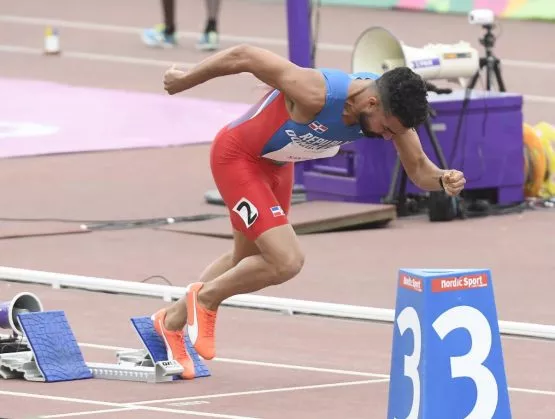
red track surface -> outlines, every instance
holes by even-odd
[[[290,317],[269,313],[226,308],[221,311],[217,330],[218,360],[208,363],[213,376],[189,382],[154,385],[93,380],[48,385],[18,381],[2,381],[0,392],[0,417],[23,418],[94,411],[93,417],[106,418],[177,417],[203,413],[206,417],[309,418],[384,418],[386,413],[392,326],[315,318]],[[553,224],[553,212],[536,212],[437,225],[418,219],[396,220],[389,229],[301,237],[307,253],[307,268],[291,283],[265,291],[265,295],[393,308],[396,273],[400,267],[487,267],[492,269],[500,319],[554,324],[551,290],[551,238],[543,235]],[[151,217],[219,211],[201,202],[203,193],[212,186],[207,161],[206,145],[168,150],[144,150],[5,160],[0,185],[4,197],[0,217],[87,219],[117,219]],[[137,33],[124,28],[141,28],[160,20],[158,2],[142,0],[80,2],[79,8],[70,0],[31,1],[2,4],[0,19],[8,15],[20,17],[1,24],[0,44],[41,49],[45,19],[60,19],[63,51],[89,53],[88,58],[52,57],[47,59],[37,54],[0,52],[0,76],[39,79],[90,86],[161,92],[161,75],[169,62],[195,62],[205,56],[193,50],[194,38],[183,38],[181,47],[172,51],[148,51],[140,43]],[[207,263],[229,247],[229,241],[147,229],[0,240],[0,265],[139,281],[151,275],[165,275],[175,286],[192,282]],[[0,283],[0,301],[26,289],[38,294],[47,309],[65,311],[79,341],[86,344],[83,349],[87,361],[114,361],[116,347],[140,347],[128,319],[133,316],[149,314],[164,304],[156,300]],[[351,45],[362,30],[373,24],[386,26],[410,45],[468,40],[481,50],[477,41],[482,29],[467,24],[465,16],[444,16],[344,8],[325,8],[322,12],[320,41],[329,44]],[[532,123],[555,120],[555,88],[550,81],[552,70],[517,61],[554,61],[554,54],[535,45],[548,39],[554,27],[543,23],[505,22],[495,52],[506,62],[504,79],[511,90],[542,98],[525,98],[525,119]],[[555,416],[555,370],[553,343],[504,338],[503,345],[514,418],[548,419]],[[267,38],[286,38],[285,12],[281,3],[226,0],[222,12],[224,46],[234,44],[224,36],[260,37],[255,41],[285,55],[286,46],[269,44]],[[233,79],[217,79],[186,95],[248,103],[257,97],[256,82],[244,74]],[[179,28],[184,31],[198,31],[204,19],[203,2],[183,1],[178,4]],[[349,69],[350,54],[341,48],[321,46],[316,64]],[[118,63],[112,61],[117,56],[140,58],[150,61]],[[113,26],[86,28],[83,22]],[[23,17],[35,17],[39,21],[23,21]],[[333,21],[342,22],[340,31]]]

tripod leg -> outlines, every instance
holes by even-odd
[[[468,84],[467,89],[474,89],[478,79],[480,72],[480,70],[478,70],[472,77],[469,83]]]
[[[505,92],[506,88],[504,82],[502,78],[500,66],[500,62],[497,58],[493,66],[493,70],[496,78],[500,93],[501,92]]]
[[[401,177],[399,191],[397,207],[397,212],[399,216],[403,216],[408,215],[409,212],[406,203],[406,188],[408,177],[405,170],[401,166]]]
[[[404,169],[401,164],[399,157],[397,157],[390,184],[389,190],[387,196],[382,201],[383,203],[395,205],[397,214],[399,216],[403,216],[408,214],[406,206],[406,186],[408,177]],[[400,181],[398,186],[399,176],[401,176]],[[399,187],[398,191],[395,190]]]
[[[447,202],[450,208],[456,209],[458,206],[456,198],[450,197],[443,191],[430,192],[430,199],[428,202],[428,212],[430,220],[433,221],[437,219],[450,219],[454,218],[445,209]],[[431,144],[434,149],[436,156],[438,160],[440,169],[448,169],[448,166],[437,137],[433,131],[429,118],[425,123],[425,128],[429,137]]]
[[[448,165],[445,157],[443,153],[437,137],[433,131],[430,119],[427,119],[424,125],[429,138],[439,163],[441,169],[447,169]]]
[[[473,76],[467,87],[467,89],[473,90],[475,87],[481,71],[484,67],[487,67],[488,63],[487,58],[480,58],[479,61],[479,68]]]
[[[488,60],[488,64],[486,67],[486,90],[489,92],[491,89],[491,84],[493,76],[493,62],[490,60]]]
[[[397,157],[393,171],[387,196],[381,201],[388,204],[394,203],[396,198],[396,189],[398,185],[399,174],[401,169],[401,165],[399,157]]]

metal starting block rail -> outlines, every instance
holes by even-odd
[[[28,351],[0,354],[0,377],[4,379],[8,379],[23,378],[29,381],[44,381],[44,377],[38,368],[33,356],[33,354],[30,350]]]
[[[152,320],[148,317],[135,317],[130,320],[145,349],[116,352],[116,364],[85,362],[80,348],[63,311],[47,311],[43,312],[20,313],[17,318],[24,332],[23,336],[0,336],[0,379],[24,379],[30,381],[47,382],[68,381],[91,378],[152,383],[159,383],[179,380],[183,369],[177,361],[168,359],[164,343],[154,330]],[[195,366],[196,378],[211,376],[210,372],[187,338],[185,338],[185,343]]]
[[[151,383],[160,383],[174,380],[174,376],[179,375],[184,371],[182,367],[176,360],[158,362],[153,365],[146,366],[118,363],[119,364],[99,363],[87,363],[87,367],[90,368],[94,378],[101,379],[106,379],[130,381],[135,381]]]

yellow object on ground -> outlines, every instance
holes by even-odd
[[[550,198],[555,196],[555,126],[551,125],[546,122],[540,122],[533,127],[542,144],[546,159],[546,170],[545,177],[539,192],[540,197],[545,198]]]
[[[525,159],[525,176],[524,195],[528,198],[538,197],[545,179],[547,166],[546,161],[546,156],[541,139],[535,129],[530,125],[524,122],[523,127],[523,136]]]

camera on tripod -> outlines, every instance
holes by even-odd
[[[484,28],[486,32],[483,37],[479,39],[480,44],[485,47],[485,56],[479,59],[479,69],[467,85],[467,89],[474,89],[480,74],[481,70],[485,69],[486,73],[486,90],[491,91],[495,80],[500,92],[506,92],[505,84],[501,76],[500,61],[493,53],[493,49],[495,45],[496,39],[492,29],[494,28],[495,16],[494,12],[489,9],[474,9],[468,13],[468,22],[473,25],[480,25]]]

